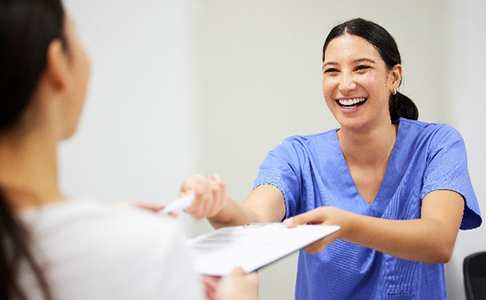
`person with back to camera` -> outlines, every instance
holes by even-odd
[[[450,259],[459,229],[474,229],[482,223],[478,204],[468,173],[465,145],[459,133],[450,126],[417,121],[418,111],[413,102],[398,91],[402,78],[401,58],[393,37],[382,27],[359,17],[335,26],[326,38],[323,49],[323,94],[329,108],[341,127],[319,134],[290,137],[269,153],[261,166],[252,191],[242,204],[227,195],[225,184],[218,174],[207,178],[199,174],[192,175],[181,185],[181,194],[196,193],[195,203],[186,210],[197,218],[206,217],[215,228],[254,222],[277,222],[283,220],[289,226],[308,223],[338,225],[342,230],[311,245],[299,254],[295,299],[447,299],[444,265]]]
[[[71,136],[76,130],[85,99],[89,72],[89,61],[76,36],[72,20],[66,17],[60,0],[0,0],[0,277],[0,299],[177,299],[202,299],[204,295],[201,282],[193,270],[187,250],[183,246],[180,228],[172,218],[129,207],[116,207],[97,203],[88,199],[70,199],[61,192],[58,183],[57,146],[60,141]],[[257,277],[256,273],[245,275],[239,268],[218,283],[211,277],[211,293],[206,292],[206,297],[219,299],[257,299]]]

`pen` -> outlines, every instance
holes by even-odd
[[[166,205],[162,211],[167,214],[168,214],[175,211],[180,211],[185,209],[189,207],[193,204],[195,198],[195,194],[189,194],[171,202],[167,205]]]

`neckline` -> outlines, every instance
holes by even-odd
[[[366,201],[360,193],[352,176],[340,145],[337,133],[339,129],[335,129],[334,140],[340,154],[339,156],[339,160],[345,170],[344,179],[351,188],[353,194],[355,194],[354,199],[358,200],[356,204],[369,210],[373,210],[376,213],[382,213],[394,192],[393,187],[396,183],[395,177],[396,173],[396,157],[401,149],[400,145],[403,133],[403,123],[399,121],[396,124],[398,125],[397,134],[386,168],[384,175],[377,193],[374,198],[371,204]]]

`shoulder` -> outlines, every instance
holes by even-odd
[[[150,212],[141,210],[134,207],[120,207],[100,203],[87,199],[82,199],[46,206],[39,209],[26,212],[25,216],[27,220],[32,226],[36,234],[40,234],[45,238],[59,238],[65,235],[71,236],[76,233],[83,233],[83,239],[90,240],[95,240],[104,237],[109,234],[112,238],[108,241],[126,240],[130,238],[133,234],[143,232],[147,229],[163,228],[164,230],[159,234],[166,238],[174,234],[178,229],[177,223],[168,217],[162,217]]]
[[[336,133],[338,129],[333,129],[328,131],[320,133],[315,134],[303,135],[294,135],[289,137],[284,140],[284,142],[286,141],[292,143],[304,143],[321,142],[332,139],[336,136]]]
[[[321,133],[306,135],[297,135],[291,136],[285,139],[279,147],[296,148],[311,150],[314,148],[320,148],[320,150],[332,144],[337,138],[337,134],[336,136],[337,129],[333,129],[328,131]]]
[[[401,118],[399,126],[402,127],[400,129],[405,133],[404,135],[406,139],[422,141],[427,142],[430,148],[431,147],[453,143],[463,143],[463,139],[460,133],[456,129],[449,125],[440,123],[429,123],[420,121],[412,120]]]
[[[188,284],[194,288],[194,295],[198,292],[197,282],[187,251],[184,247],[182,230],[177,222],[168,217],[164,217],[135,208],[127,207],[115,207],[87,201],[75,201],[43,208],[26,214],[27,225],[32,229],[34,239],[48,264],[51,277],[57,286],[62,286],[57,292],[71,299],[92,298],[133,299],[152,299],[156,296],[180,295],[176,289],[168,287],[168,283],[179,284],[187,278]],[[74,294],[78,297],[71,298]]]
[[[400,126],[405,126],[406,128],[411,130],[428,134],[432,133],[433,134],[437,133],[448,134],[460,135],[458,131],[451,126],[447,124],[439,123],[431,123],[415,120],[406,119],[404,118],[400,118]]]
[[[43,251],[50,259],[62,261],[64,256],[72,255],[80,261],[90,262],[100,262],[107,266],[117,265],[121,261],[128,266],[130,261],[134,262],[152,259],[162,259],[168,252],[178,252],[176,248],[182,244],[182,231],[178,224],[169,217],[163,217],[151,212],[133,207],[119,207],[98,203],[91,201],[81,200],[52,205],[28,212],[24,215],[28,225]]]
[[[314,156],[318,153],[321,155],[331,150],[337,142],[337,137],[336,133],[337,129],[335,129],[322,133],[307,135],[297,135],[291,136],[283,140],[282,143],[270,151],[267,156],[266,162],[272,161],[273,158],[282,159],[285,161],[296,161],[307,160],[308,157]]]

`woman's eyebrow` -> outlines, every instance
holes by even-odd
[[[338,63],[334,62],[327,62],[323,64],[322,68],[323,68],[329,65],[338,65]]]
[[[354,63],[367,62],[375,64],[376,62],[374,60],[367,58],[359,58],[361,59],[357,59],[353,61]]]
[[[352,61],[354,62],[352,63],[357,63],[366,62],[374,64],[376,64],[376,63],[373,59],[367,58],[360,58]],[[340,65],[336,62],[332,62],[332,61],[330,62],[325,62],[322,67],[323,68],[324,68],[329,65],[334,65],[332,66]]]

